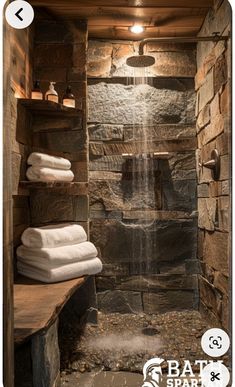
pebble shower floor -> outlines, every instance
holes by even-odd
[[[61,326],[62,367],[61,374],[62,386],[73,387],[77,384],[87,387],[106,387],[117,386],[138,387],[143,380],[142,371],[145,362],[154,357],[161,357],[165,359],[176,359],[183,363],[184,358],[191,361],[209,359],[203,352],[201,348],[201,337],[206,330],[213,327],[213,323],[208,324],[198,311],[184,311],[182,312],[171,312],[159,315],[135,314],[106,314],[99,313],[98,325],[73,324],[69,325],[68,321]],[[149,327],[154,328],[155,336],[148,336],[143,333]],[[223,356],[224,363],[228,365],[228,356]],[[198,365],[192,369],[195,373],[199,372]]]

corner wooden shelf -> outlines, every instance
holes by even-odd
[[[36,112],[38,113],[43,112],[44,115],[48,113],[48,114],[52,114],[54,113],[59,114],[63,114],[64,116],[68,116],[72,117],[73,116],[78,117],[76,116],[82,115],[82,110],[75,108],[73,108],[67,107],[59,103],[56,103],[52,101],[41,100],[23,99],[19,98],[18,101],[19,104],[24,107],[28,110],[35,113]]]
[[[67,190],[73,192],[78,195],[87,195],[88,193],[88,182],[60,182],[56,181],[46,182],[40,182],[24,181],[20,181],[19,186],[19,188],[23,189],[32,190],[41,190],[45,189],[45,190],[49,189],[54,190]]]
[[[83,285],[88,277],[82,277],[67,281],[51,284],[47,284],[27,278],[19,275],[14,286],[14,340],[16,345],[20,345],[25,341],[29,339],[34,335],[48,329],[50,325],[54,323],[66,302],[70,299],[77,289]]]

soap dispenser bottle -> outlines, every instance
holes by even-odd
[[[40,87],[40,81],[36,80],[34,84],[34,86],[31,92],[31,99],[38,100],[43,100],[43,94]]]
[[[56,91],[54,87],[54,85],[57,83],[53,82],[50,82],[49,90],[47,91],[45,95],[45,99],[51,101],[58,103],[59,101],[58,93]]]
[[[71,86],[68,86],[65,93],[63,97],[63,105],[68,107],[75,108],[75,104],[76,105],[74,94],[73,96]]]

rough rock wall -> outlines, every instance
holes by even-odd
[[[91,234],[91,239],[97,246],[104,264],[104,271],[97,279],[98,300],[100,308],[107,312],[163,312],[177,309],[196,308],[198,303],[197,283],[198,263],[196,258],[197,242],[197,220],[195,211],[197,207],[196,192],[196,166],[195,159],[196,139],[195,116],[195,94],[193,78],[196,70],[195,46],[167,46],[151,45],[147,49],[155,54],[158,64],[148,72],[145,84],[141,84],[139,76],[143,75],[143,71],[135,74],[137,78],[133,78],[133,70],[125,65],[126,58],[138,49],[136,43],[128,42],[112,42],[90,41],[88,52],[88,93],[89,105],[88,120],[90,155],[89,171]],[[123,153],[140,153],[146,151],[150,153],[157,152],[169,152],[169,160],[156,160],[153,183],[153,195],[148,195],[148,199],[133,189],[133,172],[122,157]],[[143,129],[146,134],[143,142]]]
[[[16,31],[12,47],[12,88],[17,96],[23,98],[29,98],[33,82],[36,78],[40,80],[43,93],[47,91],[50,80],[57,82],[56,88],[61,99],[69,81],[76,98],[76,106],[81,109],[80,115],[71,119],[67,117],[52,118],[42,112],[36,116],[31,113],[19,103],[12,92],[11,110],[12,114],[11,136],[12,146],[12,180],[14,235],[14,248],[18,247],[21,242],[21,236],[24,230],[30,225],[38,226],[49,223],[68,221],[80,222],[88,232],[88,197],[87,192],[72,193],[68,190],[53,192],[36,190],[31,196],[29,190],[21,187],[20,182],[26,180],[27,158],[32,151],[38,151],[68,158],[71,162],[76,182],[88,182],[88,154],[86,112],[86,93],[87,89],[86,74],[87,30],[86,22],[82,21],[67,23],[57,22],[51,17],[41,11],[36,10],[36,16],[33,36],[30,31]]]
[[[224,327],[229,328],[230,310],[230,285],[229,275],[231,268],[231,139],[231,45],[230,40],[227,44],[221,41],[217,44],[209,43],[198,43],[197,58],[197,65],[198,69],[195,80],[195,85],[197,93],[197,104],[196,111],[197,119],[198,159],[205,161],[211,159],[211,151],[216,148],[221,156],[221,170],[219,180],[213,181],[210,170],[198,168],[198,198],[199,224],[198,257],[201,261],[202,273],[199,278],[200,292],[200,302],[201,310],[216,317]],[[199,35],[211,35],[214,31],[227,36],[231,31],[231,9],[229,4],[227,0],[215,2],[215,7],[209,12]]]
[[[126,59],[133,55],[137,55],[139,43],[137,42],[123,41],[108,41],[90,40],[89,44],[88,59],[88,77],[95,77],[109,78],[116,77],[129,77],[133,75],[133,71],[126,64]],[[191,44],[176,44],[166,43],[162,44],[156,43],[152,43],[147,45],[146,49],[148,54],[155,57],[156,61],[154,65],[146,69],[146,75],[150,76],[179,77],[183,77],[190,78],[194,77],[196,71],[195,50],[195,46]]]

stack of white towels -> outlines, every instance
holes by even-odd
[[[17,265],[19,273],[27,277],[47,283],[51,283],[63,281],[87,275],[93,275],[102,271],[102,263],[97,256],[98,254],[96,247],[91,242],[87,241],[87,235],[84,229],[80,225],[74,224],[58,224],[60,225],[47,226],[39,228],[29,228],[24,231],[21,238],[23,244],[17,250]]]
[[[70,161],[64,158],[45,154],[36,152],[30,153],[27,163],[31,166],[27,170],[26,175],[28,180],[36,182],[64,181],[70,182],[74,180],[74,175],[71,169],[71,165]]]

